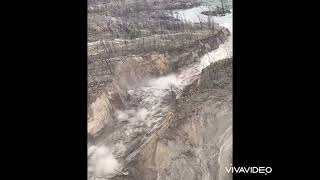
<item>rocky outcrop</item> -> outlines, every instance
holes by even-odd
[[[173,112],[167,114],[162,124],[153,133],[147,141],[133,152],[127,157],[123,171],[128,172],[128,175],[120,175],[112,178],[119,180],[155,180],[159,179],[164,180],[193,180],[197,179],[206,180],[229,180],[233,177],[226,172],[225,168],[232,162],[232,93],[231,89],[232,85],[232,59],[225,59],[217,62],[204,69],[199,80],[190,85],[183,93],[183,96],[179,99]]]
[[[112,107],[109,100],[109,99],[104,92],[100,97],[96,99],[96,101],[91,104],[88,111],[88,133],[93,136],[104,127],[104,125],[108,123],[111,119],[112,118],[111,115]]]
[[[90,104],[88,108],[88,133],[93,137],[95,137],[102,128],[113,120],[113,114],[116,110],[125,108],[124,107],[124,103],[128,96],[127,90],[122,86],[116,82],[112,82],[109,86],[104,88],[104,90],[99,97],[97,97],[95,101]]]

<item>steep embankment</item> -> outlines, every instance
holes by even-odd
[[[138,148],[126,158],[124,169],[129,174],[116,176],[112,179],[122,180],[126,179],[135,180],[154,180],[159,179],[163,180],[182,179],[187,180],[202,179],[219,180],[233,178],[225,172],[225,168],[232,160],[232,59],[225,59],[212,64],[203,70],[199,79],[185,89],[178,101],[173,112],[168,114],[161,125],[140,148]]]
[[[127,91],[131,86],[136,85],[143,81],[165,75],[171,72],[173,72],[186,66],[197,62],[202,56],[211,51],[218,48],[220,44],[224,43],[230,34],[227,28],[219,27],[214,35],[210,36],[207,38],[197,41],[190,45],[185,47],[171,50],[164,54],[157,53],[136,55],[122,56],[104,60],[97,60],[88,64],[89,78],[88,101],[89,105],[88,110],[88,133],[93,136],[96,136],[104,127],[108,123],[112,122],[114,114],[117,110],[124,110],[126,102],[130,97]]]

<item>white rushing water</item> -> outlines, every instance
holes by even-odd
[[[130,95],[131,108],[121,111],[116,112],[116,122],[118,123],[115,130],[103,139],[103,142],[99,142],[99,144],[89,147],[89,172],[98,176],[102,176],[106,177],[121,173],[121,158],[122,160],[135,148],[139,142],[143,141],[144,137],[152,132],[152,130],[159,126],[163,117],[170,109],[173,97],[172,91],[174,91],[179,99],[179,93],[188,85],[195,81],[198,77],[203,69],[212,63],[225,58],[232,57],[232,34],[225,43],[220,45],[219,48],[212,51],[206,54],[196,63],[184,68],[178,73],[172,74],[149,80],[141,86],[129,90],[128,92]],[[204,10],[199,7],[178,12],[186,15],[184,16],[190,20],[195,20],[200,16],[205,16],[200,13]],[[232,32],[232,14],[228,14],[225,16],[214,18],[215,22],[227,28]]]

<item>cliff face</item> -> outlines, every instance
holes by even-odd
[[[232,59],[225,59],[212,64],[203,70],[199,79],[185,89],[181,96],[178,100],[173,111],[167,114],[164,121],[145,143],[129,155],[125,160],[124,169],[129,174],[113,177],[113,179],[122,180],[126,179],[135,180],[154,180],[158,179],[165,180],[193,180],[197,179],[206,180],[228,180],[232,179],[232,175],[227,173],[225,169],[232,161]]]
[[[97,97],[95,101],[91,103],[89,107],[88,108],[88,133],[93,137],[97,135],[105,126],[106,125],[111,123],[113,119],[113,115],[115,111],[119,109],[123,109],[125,105],[124,103],[127,98],[129,98],[129,96],[125,87],[118,83],[114,81],[108,85],[110,86],[104,88],[101,95]]]
[[[93,136],[104,127],[104,125],[108,123],[111,119],[111,113],[112,107],[108,98],[107,98],[105,93],[103,93],[97,100],[90,105],[88,113],[88,133]]]

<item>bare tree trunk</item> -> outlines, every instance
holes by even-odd
[[[143,51],[145,51],[145,47],[144,44],[145,40],[144,42],[144,36],[143,39],[142,45]]]
[[[222,10],[223,15],[224,13],[224,7],[223,0],[221,0]]]
[[[201,31],[202,29],[202,22],[200,16],[198,15],[199,22],[201,27]]]

